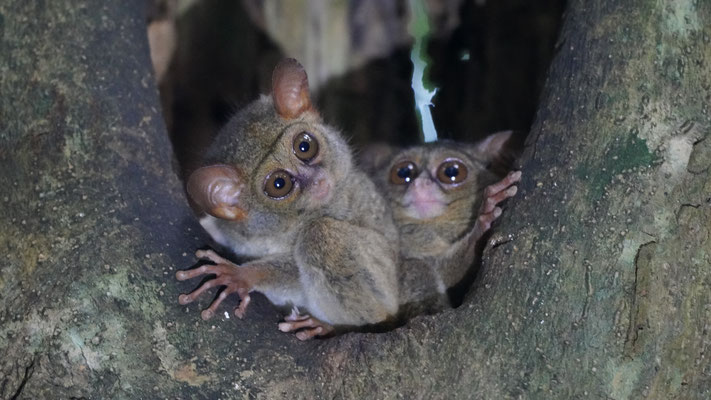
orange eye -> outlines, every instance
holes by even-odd
[[[390,172],[390,179],[391,183],[396,184],[404,184],[409,183],[416,178],[418,174],[417,167],[415,164],[409,161],[403,161],[398,163],[393,166]]]
[[[268,175],[265,182],[264,189],[265,194],[270,197],[276,199],[280,199],[285,197],[292,191],[294,179],[289,173],[283,170],[276,170]]]
[[[468,171],[466,167],[462,161],[454,159],[443,162],[438,168],[437,171],[437,179],[446,184],[451,184],[460,183],[464,181],[467,177]]]
[[[318,155],[319,149],[319,143],[310,133],[306,132],[301,132],[295,136],[293,143],[293,150],[295,155],[301,160],[305,162],[309,162]]]

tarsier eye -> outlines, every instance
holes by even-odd
[[[451,184],[455,183],[459,183],[463,181],[467,178],[468,172],[467,168],[462,161],[454,159],[455,160],[448,160],[444,162],[438,167],[437,172],[437,177],[442,183]]]
[[[319,150],[319,146],[318,142],[310,133],[306,132],[301,132],[294,138],[293,145],[293,150],[295,155],[301,160],[307,162],[311,160],[317,156]]]
[[[416,178],[418,173],[417,166],[413,163],[409,161],[403,161],[398,163],[393,166],[390,172],[390,181],[394,184],[402,184],[409,183]]]
[[[272,198],[278,199],[286,197],[293,189],[293,177],[287,172],[283,170],[276,170],[268,175],[265,182],[264,189],[265,194]]]

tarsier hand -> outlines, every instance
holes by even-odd
[[[502,211],[497,205],[506,199],[514,196],[517,192],[517,187],[512,185],[520,181],[521,175],[521,171],[511,171],[500,181],[488,186],[484,191],[484,199],[480,207],[473,231],[473,234],[477,240],[487,231],[490,229],[492,223],[501,215]]]
[[[234,314],[239,318],[243,318],[247,307],[250,301],[249,293],[252,288],[249,277],[251,270],[247,268],[240,267],[226,259],[219,256],[212,250],[197,250],[196,257],[200,259],[206,259],[215,263],[215,265],[211,265],[207,264],[191,270],[179,271],[176,274],[176,278],[181,281],[212,274],[216,275],[216,277],[205,282],[191,293],[187,294],[181,294],[179,297],[179,303],[183,305],[191,303],[205,291],[214,287],[224,286],[224,289],[211,304],[208,308],[202,311],[201,316],[203,320],[208,320],[214,316],[218,307],[226,297],[233,293],[237,293],[241,300],[239,306],[234,309]]]

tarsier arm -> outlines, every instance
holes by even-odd
[[[513,185],[521,180],[521,171],[512,171],[501,180],[485,188],[484,195],[474,226],[469,233],[452,245],[449,251],[440,258],[437,263],[446,286],[450,287],[458,282],[466,271],[460,266],[467,264],[466,260],[473,260],[478,242],[490,228],[492,223],[501,215],[502,210],[497,206],[504,200],[514,196],[517,192],[517,187]]]
[[[331,333],[334,329],[333,324],[354,326],[381,322],[396,315],[397,309],[397,287],[395,281],[395,260],[393,254],[393,249],[389,249],[383,236],[375,231],[331,218],[322,218],[313,224],[305,231],[297,248],[302,281],[307,290],[308,304],[310,314],[303,314],[296,308],[278,325],[281,332],[296,332],[296,337],[301,340],[306,340]]]
[[[376,231],[332,218],[321,218],[316,221],[303,233],[297,246],[296,255],[303,284],[308,287],[308,306],[313,316],[330,323],[344,325],[360,325],[380,322],[397,312],[396,249],[389,247],[389,241]]]

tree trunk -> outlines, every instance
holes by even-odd
[[[403,328],[381,334],[348,334],[331,339],[303,343],[275,329],[279,317],[263,299],[256,299],[245,320],[223,319],[201,322],[198,312],[208,301],[185,308],[177,305],[177,295],[194,287],[174,280],[174,270],[193,264],[192,250],[208,242],[190,215],[171,164],[171,152],[158,109],[146,43],[142,1],[106,2],[31,2],[12,0],[0,4],[0,159],[2,195],[0,246],[5,256],[0,275],[0,397],[5,398],[476,398],[658,398],[703,399],[711,397],[710,327],[711,321],[711,116],[711,3],[691,0],[629,1],[600,0],[595,7],[577,0],[570,1],[559,47],[521,165],[525,175],[518,197],[511,201],[487,248],[479,278],[463,306],[434,316],[418,317]]]

